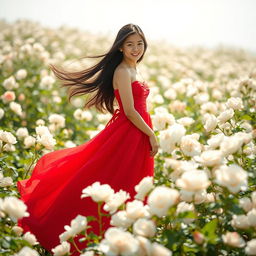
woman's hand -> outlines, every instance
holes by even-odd
[[[155,156],[158,151],[159,146],[158,143],[157,138],[155,134],[151,134],[153,135],[149,136],[149,139],[151,147],[150,156]]]

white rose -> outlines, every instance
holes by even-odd
[[[178,144],[179,144],[181,140],[181,139],[185,134],[186,130],[183,125],[177,124],[173,124],[173,125],[168,128],[168,129],[161,131],[160,130],[159,137],[160,141],[159,142],[160,146],[165,152],[170,153],[174,150],[176,142]]]
[[[173,189],[163,186],[158,186],[150,193],[147,202],[151,213],[156,215],[159,217],[161,217],[167,214],[169,208],[175,204],[177,203],[179,197],[179,193],[177,190]]]
[[[181,202],[177,205],[176,214],[177,215],[181,214],[179,213],[190,212],[194,212],[194,206],[191,202],[191,204],[185,202]],[[187,224],[188,224],[194,221],[194,218],[183,218],[183,222]]]
[[[146,238],[142,236],[137,236],[136,239],[137,239],[139,243],[139,247],[138,254],[140,256],[144,256],[151,255],[152,246],[149,240]]]
[[[226,234],[224,235],[222,235],[223,242],[228,245],[233,247],[240,248],[241,248],[245,246],[245,242],[241,236],[236,232],[226,232]]]
[[[148,219],[139,218],[133,225],[133,233],[140,236],[149,237],[153,237],[155,235],[156,229],[155,223],[151,220],[146,220]]]
[[[101,240],[100,244],[99,245],[99,250],[108,255],[132,256],[136,254],[139,248],[139,242],[133,237],[131,233],[127,232],[124,231],[118,228],[112,227],[105,232],[105,239]]]
[[[252,203],[254,208],[256,208],[256,191],[254,191],[251,195]]]
[[[44,134],[41,136],[37,136],[37,142],[43,145],[45,148],[50,150],[53,149],[54,145],[56,144],[56,140],[53,138],[51,134]]]
[[[153,125],[157,130],[161,130],[165,129],[167,125],[173,125],[175,123],[175,119],[173,115],[168,113],[159,113],[159,112],[152,116],[152,121]]]
[[[17,141],[14,135],[12,135],[12,133],[5,131],[0,130],[0,140],[1,140],[6,143],[11,144],[16,144],[17,142]]]
[[[256,239],[251,239],[253,240],[248,241],[245,249],[245,253],[248,255],[256,255]]]
[[[135,196],[136,199],[141,200],[143,201],[145,197],[148,193],[150,190],[154,188],[153,181],[153,177],[151,176],[147,177],[145,177],[141,180],[139,184],[135,186],[135,190],[137,193]]]
[[[190,135],[186,135],[181,138],[180,147],[183,153],[188,156],[195,156],[200,154],[201,150],[201,144],[195,139]]]
[[[126,200],[130,198],[130,194],[125,191],[121,190],[120,191],[110,196],[109,200],[106,203],[103,208],[106,211],[110,212],[110,214],[112,214],[117,211],[117,210]]]
[[[155,242],[153,243],[152,244],[152,251],[151,256],[172,256],[172,252],[167,248],[162,245]]]
[[[214,149],[218,147],[219,147],[225,136],[223,133],[221,133],[211,136],[211,138],[207,140],[208,146],[209,144],[209,149]]]
[[[16,76],[17,80],[25,79],[27,75],[27,71],[25,69],[21,69],[17,71]]]
[[[231,225],[234,227],[240,229],[246,229],[250,227],[248,219],[249,218],[245,215],[234,215],[232,216]]]
[[[205,189],[209,186],[211,182],[209,180],[207,175],[204,171],[198,170],[190,170],[192,171],[188,171],[182,174],[181,178],[176,181],[176,185],[182,189],[188,191],[195,192],[200,191]]]
[[[82,194],[81,198],[87,197],[91,197],[93,201],[97,202],[101,202],[102,201],[107,202],[114,193],[114,190],[107,184],[105,184],[101,185],[100,182],[96,182],[89,186],[87,187],[82,190]]]
[[[22,115],[22,109],[20,104],[15,102],[10,102],[10,104],[9,105],[11,110],[15,113],[20,116]]]
[[[150,215],[149,211],[148,206],[145,206],[142,201],[137,200],[133,200],[133,201],[127,203],[126,205],[126,209],[127,217],[135,220],[139,218],[144,218],[150,217]]]
[[[232,97],[228,99],[226,103],[226,106],[229,108],[231,108],[235,110],[242,110],[244,107],[242,100],[240,97]]]
[[[71,249],[70,243],[69,243],[65,241],[63,242],[59,245],[58,245],[54,248],[51,250],[54,254],[54,256],[61,256],[66,254],[70,252],[70,247]]]
[[[223,124],[233,117],[234,113],[234,110],[232,109],[228,109],[226,110],[220,114],[217,118],[219,124]]]
[[[58,114],[51,114],[48,119],[51,124],[53,124],[58,128],[66,127],[65,126],[65,118],[62,116]]]
[[[28,136],[28,132],[27,128],[23,127],[19,128],[16,132],[17,137],[19,138],[23,138]]]
[[[41,79],[39,86],[39,87],[43,89],[52,89],[52,85],[54,84],[55,80],[52,76],[47,76],[49,75],[45,76]]]
[[[21,236],[23,232],[23,228],[22,228],[19,226],[13,226],[12,229],[16,235]]]
[[[223,140],[220,145],[220,149],[223,153],[224,156],[227,156],[236,152],[240,149],[243,143],[243,140],[238,138],[235,136],[229,136],[231,137],[225,136]]]
[[[36,142],[36,138],[35,138],[32,136],[27,136],[26,138],[25,136],[24,142],[25,148],[28,148],[34,146]]]
[[[9,197],[5,197],[2,203],[1,208],[4,212],[8,214],[13,221],[17,221],[17,219],[18,219],[29,216],[29,214],[30,213],[26,212],[27,208],[23,201],[13,196],[7,196]]]
[[[205,132],[210,132],[216,128],[217,124],[217,119],[215,115],[211,114],[206,114],[205,118],[204,129],[207,131]]]
[[[11,186],[13,185],[13,181],[12,177],[4,177],[2,171],[0,171],[0,187],[4,187]]]
[[[255,227],[256,227],[256,210],[255,208],[251,210],[247,213],[247,215],[248,221],[250,226]]]
[[[64,228],[66,231],[59,235],[60,241],[61,242],[68,240],[69,238],[74,236],[78,234],[84,230],[86,229],[87,225],[87,221],[86,217],[85,217],[81,215],[77,215],[76,218],[72,219],[71,222],[70,226],[66,225],[65,224]]]
[[[25,233],[25,234],[21,237],[32,245],[34,245],[38,244],[38,242],[34,234],[30,234],[32,233],[28,231],[28,232]]]
[[[39,253],[35,250],[34,250],[27,246],[25,246],[16,254],[13,255],[16,256],[39,256]]]
[[[184,126],[188,126],[192,125],[195,121],[193,118],[189,117],[182,117],[184,118],[179,118],[177,121],[177,123],[183,125]]]
[[[219,150],[210,150],[202,152],[202,153],[200,157],[200,162],[205,166],[217,166],[223,163],[224,159],[222,152]]]
[[[246,190],[247,188],[247,181],[248,175],[246,171],[245,171],[239,166],[235,164],[232,164],[228,166],[224,165],[221,166],[215,171],[216,179],[215,181],[220,185],[228,188],[230,192],[235,193],[239,192],[241,190]]]
[[[245,211],[247,212],[251,210],[253,206],[252,202],[251,202],[250,198],[246,197],[242,197],[244,198],[239,199],[239,204],[244,210]]]
[[[17,83],[16,82],[14,77],[12,76],[10,76],[10,77],[4,80],[3,83],[3,87],[7,90],[12,90],[18,87]]]
[[[117,212],[111,216],[111,219],[110,224],[113,226],[119,227],[126,228],[130,227],[131,225],[134,221],[134,219],[132,219],[128,218],[127,213],[126,211],[119,211]]]

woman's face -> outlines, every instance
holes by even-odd
[[[126,58],[134,62],[136,62],[140,59],[144,52],[144,42],[142,38],[139,34],[135,33],[127,37],[123,44],[123,46],[119,49],[122,49],[123,54],[124,58]]]

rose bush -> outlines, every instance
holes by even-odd
[[[80,242],[87,242],[89,246],[79,253],[83,256],[102,255],[143,255],[147,256],[176,255],[256,255],[256,115],[256,56],[245,51],[225,48],[207,49],[200,48],[183,49],[173,48],[166,44],[151,43],[140,67],[150,87],[150,92],[147,104],[160,145],[159,151],[155,158],[155,177],[146,177],[134,188],[137,194],[133,200],[128,202],[129,194],[121,190],[116,192],[107,184],[95,183],[81,191],[81,196],[91,197],[99,207],[99,225],[103,208],[109,213],[111,227],[99,237],[91,233],[90,228],[91,217],[79,215],[64,227],[66,231],[60,234],[60,244],[49,253],[37,242],[36,236],[28,232],[24,234],[21,228],[16,225],[18,219],[29,215],[26,205],[20,201],[16,185],[16,181],[29,177],[38,158],[50,151],[81,144],[93,137],[104,128],[111,115],[98,113],[95,109],[83,110],[84,97],[72,99],[71,104],[67,104],[67,93],[62,90],[47,65],[51,63],[63,63],[77,69],[93,64],[93,60],[87,59],[71,63],[74,58],[106,51],[113,39],[92,36],[88,33],[64,26],[57,29],[50,29],[29,21],[21,20],[11,24],[1,21],[0,42],[0,201],[0,255],[70,255],[70,245],[78,234],[87,234]]]

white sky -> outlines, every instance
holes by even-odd
[[[165,39],[177,46],[188,46],[199,45],[209,47],[214,47],[221,44],[222,45],[232,46],[246,49],[256,52],[256,0],[0,0],[0,19],[4,19],[8,21],[14,21],[19,18],[25,18],[40,22],[41,24],[53,27],[57,27],[63,24],[105,34],[112,34],[114,37],[119,29],[124,25],[128,23],[134,23],[140,26],[148,39]]]

